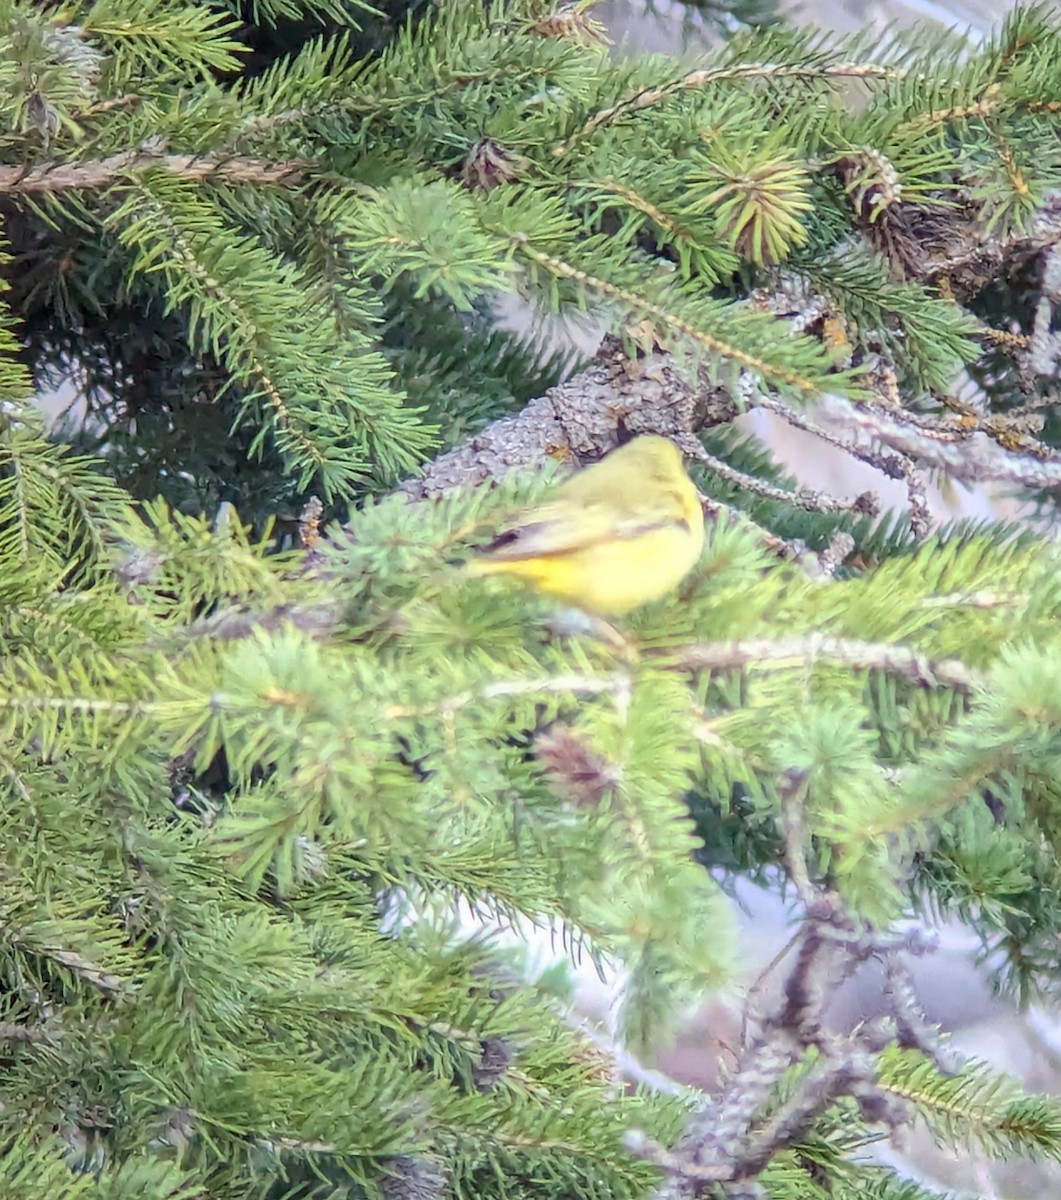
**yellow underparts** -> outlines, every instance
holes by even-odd
[[[541,591],[565,602],[602,615],[622,614],[661,597],[677,586],[699,558],[702,542],[685,524],[676,523],[632,538],[606,540],[565,553],[514,560],[484,559],[471,564],[476,575],[509,574],[525,580]]]

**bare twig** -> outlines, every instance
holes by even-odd
[[[490,700],[540,694],[544,695],[571,694],[592,696],[611,693],[615,699],[617,707],[622,710],[628,707],[632,684],[630,676],[625,672],[618,672],[608,677],[593,677],[573,674],[517,680],[501,680],[474,691],[470,690],[447,697],[429,705],[389,705],[381,711],[384,719],[393,720],[415,716],[424,716],[455,713],[477,700]]]
[[[886,957],[885,968],[887,981],[886,992],[891,1006],[896,1027],[898,1044],[905,1048],[916,1049],[934,1062],[938,1069],[945,1073],[952,1073],[957,1070],[954,1055],[940,1038],[938,1029],[931,1025],[925,1015],[914,988],[909,968],[896,954]]]
[[[978,685],[979,679],[976,673],[960,660],[933,660],[905,646],[887,643],[877,643],[811,634],[806,636],[775,640],[755,639],[690,645],[678,650],[670,661],[678,669],[695,670],[778,669],[825,660],[855,670],[876,670],[903,677],[923,687],[949,687],[962,694],[970,694]]]
[[[695,1103],[704,1101],[704,1097],[693,1088],[682,1085],[660,1071],[647,1067],[622,1046],[586,1020],[578,1017],[569,1009],[561,1014],[567,1024],[610,1060],[618,1077],[634,1082],[658,1092],[681,1097]]]
[[[573,134],[553,147],[554,157],[563,157],[575,143],[592,134],[598,129],[656,105],[682,92],[701,89],[718,82],[764,78],[773,80],[787,78],[896,80],[906,77],[906,73],[896,68],[878,64],[854,62],[812,66],[768,63],[742,63],[711,69],[699,69],[687,73],[671,83],[653,88],[646,88],[613,106],[598,112]]]
[[[721,478],[745,491],[813,512],[847,512],[870,516],[876,516],[880,508],[877,498],[869,491],[851,499],[836,497],[808,488],[803,488],[793,491],[777,487],[737,469],[707,451],[698,440],[690,436],[681,436],[674,439],[688,457],[696,459]]]
[[[838,1098],[851,1095],[860,1104],[866,1122],[897,1125],[909,1119],[906,1106],[877,1085],[877,1060],[881,1051],[896,1040],[897,1029],[904,1044],[915,1042],[937,1057],[938,1039],[924,1020],[898,955],[905,952],[922,953],[929,947],[919,936],[860,929],[845,912],[838,898],[807,877],[802,893],[808,908],[797,940],[797,957],[777,1005],[745,1048],[723,1092],[690,1116],[683,1137],[669,1150],[636,1130],[625,1141],[631,1151],[659,1165],[668,1178],[656,1193],[657,1200],[696,1200],[721,1184],[730,1198],[762,1195],[756,1177],[778,1152],[800,1139]],[[881,1022],[866,1023],[849,1034],[831,1033],[825,1025],[825,1010],[834,989],[870,957],[882,958],[893,986],[888,991],[894,1014]],[[787,859],[794,861],[803,855],[801,823],[793,822],[786,827]]]
[[[822,426],[857,434],[867,434],[921,466],[943,470],[953,478],[973,483],[996,482],[1021,485],[1031,488],[1049,488],[1061,485],[1061,456],[1053,452],[1030,454],[1013,453],[983,434],[962,441],[942,441],[892,414],[870,405],[855,406],[827,397],[818,408],[817,419]]]
[[[923,483],[917,475],[915,460],[909,456],[895,452],[894,448],[887,449],[843,437],[775,397],[765,394],[755,387],[752,405],[774,413],[792,426],[815,436],[890,477],[906,484],[911,503],[911,527],[916,537],[923,538],[931,528],[931,519],[924,493]]]
[[[41,1023],[34,1023],[30,1024],[13,1021],[0,1022],[0,1044],[7,1043],[33,1043],[54,1041],[57,1037],[57,1031]]]
[[[78,189],[91,190],[110,186],[125,177],[149,171],[160,171],[191,181],[211,179],[232,183],[263,184],[290,184],[301,181],[312,166],[311,162],[272,162],[240,156],[231,156],[223,159],[210,155],[186,155],[158,153],[140,149],[120,153],[101,160],[48,164],[36,167],[0,167],[0,194],[54,193]]]

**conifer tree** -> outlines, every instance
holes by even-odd
[[[777,28],[737,33],[700,61],[610,57],[590,9],[523,0],[371,10],[340,0],[260,0],[256,5],[0,0],[4,310],[0,336],[0,766],[0,1194],[30,1199],[727,1197],[928,1199],[932,1194],[863,1154],[904,1121],[922,1119],[940,1141],[1004,1156],[1061,1156],[1061,1107],[976,1062],[958,1061],[923,1016],[907,959],[930,948],[909,923],[944,911],[975,928],[1009,992],[1050,999],[1058,990],[1061,581],[1055,549],[1035,526],[931,529],[923,497],[927,478],[1019,488],[1048,520],[1059,479],[1056,424],[1061,28],[1045,9],[1017,10],[982,48],[945,35],[842,40]],[[642,431],[673,436],[696,463],[710,526],[702,559],[678,593],[625,619],[614,637],[520,589],[459,572],[466,550],[567,469]],[[802,913],[779,1005],[752,1013],[734,1071],[714,1097],[624,1083],[623,1073],[685,1003],[730,978],[727,878],[780,878]],[[490,942],[457,936],[456,908],[513,928],[553,926],[573,951],[623,964],[628,976],[617,1043],[592,1042]],[[733,421],[750,407],[769,411],[906,482],[908,513],[882,517],[875,496],[826,496],[789,479]],[[495,314],[505,292],[546,313],[600,321],[610,334],[590,363],[508,333]],[[888,1016],[843,1036],[823,1024],[824,995],[870,956],[886,965]],[[84,387],[84,421],[55,435],[32,406],[32,391],[63,373]]]

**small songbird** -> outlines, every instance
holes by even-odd
[[[644,435],[636,438],[561,484],[550,499],[522,514],[468,564],[474,575],[513,574],[538,590],[594,614],[606,616],[622,614],[665,595],[677,585],[699,559],[704,539],[703,513],[697,491],[686,472],[680,450],[665,437]]]

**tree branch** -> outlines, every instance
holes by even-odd
[[[149,171],[163,171],[190,181],[214,180],[240,184],[293,184],[303,179],[313,165],[305,160],[272,163],[248,157],[233,156],[222,158],[209,155],[188,155],[166,154],[141,148],[103,158],[75,163],[61,162],[34,167],[0,167],[0,194],[58,193],[63,191],[100,189],[118,182],[122,177]]]
[[[870,642],[812,634],[806,636],[783,639],[749,639],[741,641],[695,644],[680,649],[672,664],[679,669],[696,670],[733,670],[751,667],[758,669],[782,669],[789,666],[825,660],[855,670],[875,670],[902,677],[925,688],[948,687],[964,695],[971,694],[979,684],[978,674],[958,659],[933,660],[903,645]]]
[[[548,458],[596,457],[615,447],[621,430],[631,434],[653,433],[674,438],[731,421],[740,412],[736,401],[724,388],[712,387],[693,389],[670,355],[660,351],[631,362],[615,339],[605,338],[593,362],[586,369],[527,404],[518,414],[496,421],[460,445],[428,464],[422,476],[405,483],[400,490],[413,501],[437,496],[459,486],[476,486],[500,478],[516,468],[539,465]]]

